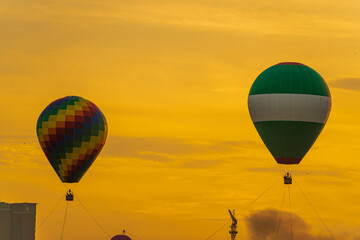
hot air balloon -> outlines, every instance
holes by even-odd
[[[40,115],[37,122],[37,136],[42,149],[51,165],[60,179],[64,183],[76,183],[80,181],[83,176],[92,164],[102,149],[105,143],[107,135],[107,125],[106,120],[103,114],[97,106],[88,100],[77,96],[68,96],[63,98],[56,100],[47,106]],[[67,200],[72,200],[73,196],[70,189],[67,194]]]
[[[111,240],[131,240],[131,238],[130,238],[126,235],[125,234],[125,230],[123,230],[123,234],[121,235],[117,235],[111,238]]]
[[[316,71],[309,67],[300,63],[292,62],[285,62],[274,65],[262,72],[256,79],[251,87],[248,99],[248,107],[250,115],[254,125],[264,143],[278,164],[299,164],[316,140],[323,128],[329,116],[331,105],[331,98],[329,89],[325,81]],[[291,177],[288,173],[288,183],[291,184]]]
[[[132,239],[125,235],[117,235],[113,237],[112,236],[111,240],[130,240]]]

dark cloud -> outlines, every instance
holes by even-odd
[[[360,78],[342,78],[330,81],[329,80],[329,85],[332,87],[337,88],[349,90],[360,91]]]
[[[248,215],[245,219],[247,230],[248,240],[271,240],[275,239],[282,240],[287,240],[291,239],[291,233],[292,235],[292,239],[311,240],[334,240],[330,234],[316,234],[312,233],[310,225],[306,223],[303,219],[296,214],[290,212],[282,211],[274,209],[266,209],[251,213],[249,216]],[[345,235],[336,235],[336,240],[357,240],[360,238],[355,236]],[[279,218],[280,220],[280,226],[279,223]],[[278,237],[276,237],[278,233]]]

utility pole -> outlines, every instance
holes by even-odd
[[[230,227],[230,231],[229,232],[231,236],[231,240],[235,240],[236,238],[236,236],[238,232],[236,229],[237,229],[237,219],[235,217],[235,211],[234,209],[232,213],[230,209],[228,211],[232,219],[232,223]]]

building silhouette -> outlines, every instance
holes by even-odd
[[[0,240],[35,240],[35,232],[36,210],[36,203],[15,203],[9,204],[11,203],[0,202]]]

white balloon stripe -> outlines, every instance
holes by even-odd
[[[256,95],[250,95],[248,99],[248,108],[253,122],[270,121],[294,121],[313,122],[326,124],[331,108],[331,98],[326,96],[299,94],[258,94]]]

